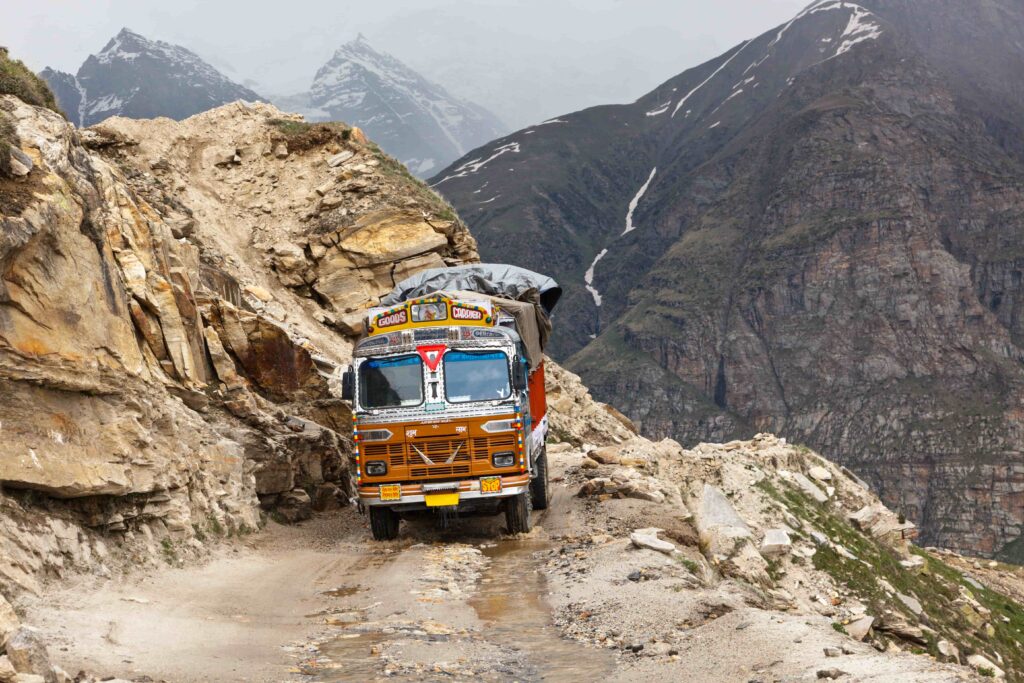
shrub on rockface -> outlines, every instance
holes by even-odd
[[[0,176],[6,177],[10,175],[10,146],[16,143],[15,128],[6,112],[0,109]]]
[[[19,60],[10,58],[7,48],[0,47],[0,95],[12,95],[31,105],[45,107],[63,115],[56,102],[55,96],[46,83]],[[18,145],[15,128],[8,114],[0,108],[0,176],[10,176],[10,148]]]
[[[44,80],[38,76],[19,60],[10,58],[7,48],[0,46],[0,94],[14,95],[26,103],[47,108],[64,115],[58,106],[54,95]]]

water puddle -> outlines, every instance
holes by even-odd
[[[323,591],[322,594],[331,597],[336,597],[338,598],[351,596],[365,589],[358,586],[341,586],[334,589]]]
[[[486,624],[483,635],[490,642],[521,651],[527,664],[526,680],[568,681],[583,680],[601,680],[613,671],[614,661],[610,653],[562,638],[552,622],[550,608],[543,597],[547,592],[547,578],[539,569],[534,554],[550,547],[547,543],[535,541],[505,541],[482,550],[491,562],[478,587],[478,591],[468,602]]]
[[[385,660],[380,656],[390,641],[401,641],[400,649],[408,654],[432,652],[441,660],[463,661],[474,656],[464,647],[486,646],[491,664],[475,668],[477,680],[557,681],[602,680],[614,671],[614,659],[611,653],[562,638],[553,622],[550,608],[546,601],[547,581],[534,554],[551,546],[542,540],[504,541],[481,547],[482,552],[490,560],[467,602],[483,624],[477,634],[431,632],[428,622],[389,622],[389,627],[381,629],[377,622],[364,623],[336,621],[335,625],[346,627],[348,632],[333,637],[321,646],[322,659],[318,671],[306,671],[319,681],[436,680],[462,680],[461,671],[431,671],[430,667],[416,674],[400,665],[388,675],[384,673]],[[357,592],[342,586],[337,597],[348,597]],[[451,649],[441,644],[450,641]]]
[[[320,670],[310,669],[304,672],[315,676],[315,681],[380,681],[397,679],[386,679],[381,670],[381,659],[378,654],[378,649],[383,643],[401,637],[401,633],[389,634],[378,631],[344,634],[339,636],[323,648],[324,653],[329,655],[332,664],[322,665]]]

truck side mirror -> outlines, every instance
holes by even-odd
[[[352,368],[350,367],[345,370],[342,376],[342,399],[350,401],[354,401],[354,374]]]
[[[515,356],[513,363],[513,385],[516,392],[520,392],[526,389],[528,384],[527,365],[519,356]]]

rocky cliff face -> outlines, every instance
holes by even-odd
[[[341,120],[360,126],[388,152],[406,164],[413,173],[424,178],[445,166],[468,150],[499,135],[507,129],[495,115],[479,106],[456,97],[390,55],[376,51],[361,34],[357,39],[342,45],[318,71],[307,94],[280,99],[279,106],[302,112],[310,121]]]
[[[555,352],[582,375],[600,399],[613,400],[650,435],[672,435],[686,443],[747,435],[765,428],[812,445],[865,476],[889,505],[920,522],[926,541],[995,554],[1021,534],[1021,338],[1017,312],[1022,294],[1018,222],[1024,212],[1022,134],[1021,5],[997,0],[973,3],[866,0],[858,4],[823,0],[810,5],[793,20],[665,83],[633,105],[601,107],[568,115],[496,141],[465,156],[432,180],[472,224],[486,258],[509,260],[552,273],[568,288]]]
[[[310,508],[343,505],[347,500],[350,412],[332,391],[332,370],[349,358],[347,313],[375,302],[400,277],[425,267],[476,259],[475,243],[444,203],[367,140],[357,128],[305,124],[266,105],[228,105],[181,122],[110,119],[101,127],[78,131],[58,114],[3,95],[0,105],[14,132],[22,173],[0,176],[0,432],[5,443],[0,465],[0,593],[38,592],[44,581],[71,571],[116,572],[123,563],[171,560],[201,549],[204,537],[252,531],[261,525],[261,508],[291,521],[309,515]]]
[[[46,67],[41,74],[54,91],[59,103],[71,120],[80,126],[88,126],[113,116],[148,118],[163,116],[179,120],[235,100],[258,101],[263,99],[253,91],[232,81],[198,56],[185,48],[162,41],[152,41],[124,27],[98,54],[90,55],[74,75]]]

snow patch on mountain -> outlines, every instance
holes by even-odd
[[[839,46],[834,56],[839,56],[850,50],[853,46],[864,41],[877,39],[882,33],[881,26],[867,19],[873,14],[861,6],[853,5],[854,9],[847,26],[840,38],[843,42]]]
[[[625,229],[621,235],[624,235],[636,229],[636,227],[633,223],[633,215],[641,199],[646,192],[650,184],[654,178],[658,168],[654,166],[647,180],[641,187],[637,193],[629,203],[626,219],[626,225]]]
[[[678,103],[672,113],[673,118],[686,101],[716,76],[727,66],[749,45],[752,40],[747,40],[707,78],[685,95]]]
[[[484,158],[477,158],[467,162],[455,169],[454,173],[447,176],[433,185],[435,187],[451,179],[465,176],[476,173],[487,164],[497,158],[507,153],[520,153],[520,144],[517,142],[512,142],[493,149],[490,157]]]
[[[73,77],[73,83],[79,95],[78,107],[76,109],[78,115],[78,119],[75,123],[80,127],[84,125],[85,113],[87,105],[87,91],[78,80],[77,77]]]
[[[609,252],[606,247],[597,255],[585,273],[584,278],[585,286],[587,290],[592,296],[596,306],[600,307],[602,304],[602,297],[599,291],[593,285],[593,281],[595,273],[595,268],[598,262]]]
[[[88,108],[87,114],[94,114],[114,111],[118,111],[120,107],[124,104],[125,99],[120,96],[113,94],[109,94],[92,103]]]
[[[671,104],[671,101],[663,103],[653,110],[647,111],[645,115],[649,117],[657,116],[667,112]]]

